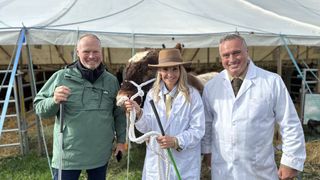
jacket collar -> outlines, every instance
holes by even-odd
[[[237,99],[241,97],[253,84],[254,86],[254,80],[256,76],[256,70],[257,68],[251,59],[249,59],[249,62],[248,69],[243,82],[239,91],[237,97],[235,97]],[[234,98],[234,95],[232,88],[230,79],[227,71],[225,70],[223,70],[222,73],[222,78],[224,79],[223,83],[228,92],[228,94],[232,94]]]
[[[105,70],[104,65],[102,63],[95,69],[94,70],[88,69],[82,65],[80,61],[78,60],[76,64],[77,69],[79,70],[82,75],[83,78],[87,80],[93,84],[100,76]]]
[[[174,98],[176,95],[178,90],[177,89],[177,85],[175,85],[173,89],[169,92],[169,91],[166,87],[164,82],[162,80],[161,83],[161,91],[163,95],[169,94],[170,96]]]
[[[101,63],[97,68],[93,70],[85,68],[81,63],[79,60],[78,60],[65,67],[67,68],[77,68],[80,72],[83,78],[87,80],[93,84],[101,75],[106,70],[104,65]]]

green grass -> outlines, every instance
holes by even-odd
[[[0,153],[0,180],[51,180],[51,175],[47,159],[45,155],[41,156],[37,155],[38,149],[38,145],[37,140],[36,133],[37,132],[33,131],[28,133],[29,145],[31,150],[26,156],[17,155],[9,157],[1,157],[1,150]],[[130,180],[139,180],[141,179],[145,153],[145,144],[139,145],[132,143],[131,145],[132,147],[130,151],[130,161],[129,174]],[[112,157],[108,165],[107,180],[122,180],[126,179],[127,175],[127,154],[124,154],[121,161],[117,162],[115,158]],[[51,157],[52,149],[52,142],[53,124],[44,125],[44,136],[46,137],[46,141],[48,145],[48,150]],[[82,172],[79,180],[86,180],[86,173]]]
[[[145,145],[130,144],[132,145],[132,147],[130,153],[130,158],[128,179],[133,180],[139,180],[141,179],[143,166],[145,154]],[[109,163],[108,174],[107,179],[110,180],[125,180],[127,176],[127,154],[125,154],[120,162],[117,162],[113,157]]]
[[[48,165],[46,157],[42,156],[38,156],[34,151],[25,156],[19,156],[4,158],[0,159],[0,179],[3,180],[51,180],[51,175],[50,170]],[[134,144],[130,152],[130,165],[129,174],[130,180],[137,180],[141,179],[141,171],[143,167],[144,153],[145,145],[136,145]],[[108,169],[107,180],[122,180],[126,179],[127,175],[127,154],[125,154],[120,162],[117,162],[114,157],[110,160]],[[85,180],[87,175],[83,172],[80,177],[81,180]]]
[[[0,168],[1,166],[0,175],[0,179],[5,180],[44,180],[51,179],[50,171],[48,167],[46,158],[44,157],[39,157],[33,153],[32,153],[25,156],[19,156],[7,158],[0,159]]]

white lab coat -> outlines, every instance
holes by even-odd
[[[202,142],[202,153],[212,153],[211,165],[212,167],[212,179],[217,180],[278,180],[277,169],[274,158],[273,140],[275,123],[279,123],[283,144],[283,154],[280,163],[301,171],[306,157],[304,136],[301,124],[290,96],[280,76],[274,73],[269,72],[255,66],[250,59],[249,68],[236,98],[234,95],[227,71],[223,71],[217,76],[206,84],[203,95],[203,102],[205,107],[206,125],[206,132]]]
[[[201,140],[205,131],[205,120],[203,104],[199,92],[190,86],[190,95],[191,103],[188,102],[180,91],[173,101],[170,117],[166,119],[164,95],[161,90],[159,94],[160,99],[155,104],[157,110],[166,135],[177,137],[180,146],[183,150],[179,152],[172,148],[171,149],[172,153],[177,165],[177,167],[183,180],[195,180],[200,179],[201,159]],[[167,168],[162,158],[157,155],[154,151],[159,151],[158,143],[152,142],[158,146],[157,148],[148,145],[146,149],[146,154],[142,180],[152,180],[165,179],[165,175]],[[151,131],[157,131],[161,134],[155,115],[149,102],[152,98],[153,91],[151,90],[147,95],[144,105],[143,116],[135,123],[136,127],[140,132],[145,133]],[[178,179],[174,170],[174,166],[170,164],[169,169],[169,175],[168,173],[169,180],[173,180]],[[168,157],[164,157],[169,161],[170,161]]]

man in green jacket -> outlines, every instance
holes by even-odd
[[[80,177],[81,170],[86,170],[88,175],[88,179],[100,180],[101,179],[106,179],[106,171],[109,160],[112,154],[113,144],[114,138],[117,142],[115,154],[125,151],[125,145],[126,121],[124,112],[122,108],[116,106],[116,97],[119,86],[118,82],[115,76],[106,71],[102,61],[102,54],[101,43],[98,37],[92,34],[86,34],[79,39],[77,47],[77,53],[79,60],[73,63],[62,70],[57,71],[46,83],[37,95],[34,101],[35,108],[38,115],[44,118],[55,116],[53,151],[52,165],[54,173],[54,179],[58,179],[59,158],[62,154],[62,179],[72,180],[76,180]],[[59,104],[64,102],[64,115],[62,151],[61,153],[58,138],[60,129],[59,112]]]

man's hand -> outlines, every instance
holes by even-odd
[[[297,170],[294,169],[289,167],[282,164],[281,164],[279,168],[278,175],[281,180],[290,180],[297,176],[298,173]]]
[[[123,153],[122,154],[126,151],[126,145],[121,143],[117,143],[115,152],[113,153],[116,155],[117,155],[119,151]]]
[[[58,104],[59,104],[63,101],[67,101],[68,96],[70,95],[71,91],[68,87],[64,86],[57,86],[59,87],[55,87],[57,88],[55,89],[53,98],[55,103]]]

